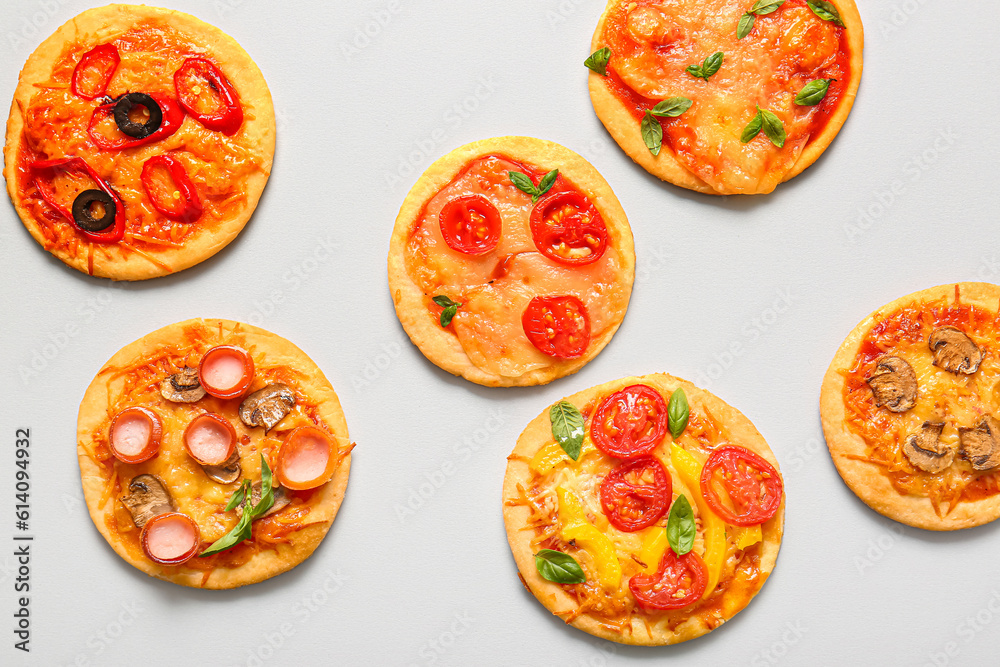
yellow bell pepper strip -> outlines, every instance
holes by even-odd
[[[757,543],[762,541],[762,533],[761,524],[744,527],[734,527],[733,535],[736,547],[742,550]]]
[[[555,467],[561,463],[568,462],[573,463],[573,460],[569,457],[558,443],[552,442],[540,449],[534,456],[529,463],[529,468],[535,473],[539,475],[545,475],[552,471]],[[579,458],[581,459],[589,452],[595,449],[589,438],[584,439]]]
[[[605,590],[614,591],[619,589],[622,575],[621,567],[615,547],[611,540],[586,519],[582,505],[575,495],[560,485],[556,490],[559,501],[559,516],[562,526],[560,537],[565,542],[574,541],[576,545],[590,554],[593,559],[601,585]]]
[[[640,553],[639,558],[646,566],[644,573],[651,575],[656,573],[660,562],[669,545],[666,530],[661,526],[655,526],[646,529]]]
[[[694,457],[675,443],[671,447],[671,463],[693,495],[698,507],[705,533],[704,537],[705,551],[703,558],[708,574],[705,591],[703,598],[710,595],[718,583],[726,556],[726,525],[723,520],[711,511],[701,492],[700,479],[703,465]]]

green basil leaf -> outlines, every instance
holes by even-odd
[[[738,40],[742,39],[751,32],[755,22],[755,17],[753,13],[748,12],[742,15],[738,23],[736,35]]]
[[[668,422],[669,428],[674,440],[678,439],[685,429],[688,423],[689,417],[689,405],[684,390],[678,387],[671,395],[668,406]]]
[[[511,181],[518,189],[527,194],[534,196],[540,193],[533,183],[529,176],[520,172],[509,171],[509,177]]]
[[[259,502],[251,509],[252,519],[258,518],[268,511],[274,505],[274,496],[272,482],[272,473],[267,462],[261,453],[261,469],[262,473],[261,492]]]
[[[813,12],[821,19],[831,22],[840,27],[846,27],[837,9],[832,3],[825,0],[807,0],[807,4]]]
[[[537,193],[533,197],[533,202],[537,201],[540,197],[550,190],[554,184],[559,173],[558,168],[545,174],[540,181],[537,189]]]
[[[225,511],[231,511],[242,504],[246,495],[249,482],[249,480],[244,479],[240,486],[233,494],[225,507]]]
[[[443,309],[440,315],[440,323],[443,328],[448,327],[456,315],[459,304],[453,304]]]
[[[691,551],[693,547],[696,531],[696,526],[691,505],[682,493],[674,502],[670,510],[666,531],[669,545],[679,557]]]
[[[690,65],[684,70],[689,74],[697,78],[705,78],[702,69],[700,65]]]
[[[774,12],[784,4],[785,0],[758,0],[751,8],[750,12],[760,16],[766,15]]]
[[[573,404],[566,401],[560,401],[552,406],[549,412],[552,435],[568,456],[575,461],[579,459],[585,432],[585,421],[581,413]]]
[[[441,307],[445,308],[456,304],[450,298],[444,295],[438,295],[432,298],[434,303]]]
[[[724,52],[716,52],[706,58],[702,64],[702,76],[706,81],[720,69],[724,59]]]
[[[661,149],[662,143],[662,127],[659,122],[653,117],[651,113],[647,110],[641,123],[641,132],[645,145],[654,156],[658,155]]]
[[[826,96],[830,83],[836,80],[835,79],[817,79],[809,82],[799,91],[794,100],[797,105],[804,106],[813,106],[819,104]]]
[[[689,109],[693,103],[691,99],[681,96],[666,98],[654,106],[650,111],[653,116],[660,117],[675,117],[679,116]]]
[[[602,76],[607,76],[606,68],[611,56],[611,50],[607,47],[603,47],[589,56],[584,62],[585,66]]]
[[[586,581],[586,577],[582,568],[572,556],[559,551],[548,549],[543,549],[534,555],[537,572],[545,579],[556,583],[567,584],[582,583]]]
[[[745,144],[749,142],[759,134],[762,128],[763,121],[761,112],[759,110],[744,129],[741,135],[741,142]]]
[[[251,511],[244,511],[239,522],[231,531],[208,547],[206,550],[199,554],[199,557],[206,557],[228,549],[247,539],[251,539],[252,534],[251,521]]]
[[[782,148],[786,139],[786,134],[782,122],[773,112],[766,110],[760,110],[762,117],[762,128],[764,133],[776,147]]]

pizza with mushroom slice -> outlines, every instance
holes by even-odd
[[[39,244],[66,264],[90,275],[121,280],[139,280],[165,275],[190,267],[217,253],[238,235],[253,213],[270,174],[275,144],[275,118],[270,94],[260,70],[245,51],[227,34],[189,15],[172,10],[121,4],[88,10],[67,22],[35,50],[22,70],[7,125],[4,172],[8,193],[25,227]]]
[[[657,645],[678,643],[704,635],[731,619],[759,592],[775,565],[783,531],[784,487],[776,459],[762,436],[745,416],[710,393],[667,374],[653,374],[608,382],[560,400],[526,426],[508,460],[503,493],[503,513],[508,539],[522,583],[548,610],[569,624],[598,637],[626,644]]]
[[[287,571],[309,557],[330,528],[343,499],[349,474],[353,447],[336,393],[315,363],[289,341],[256,327],[225,320],[196,319],[166,326],[121,349],[102,368],[86,391],[78,417],[78,455],[85,498],[96,527],[122,559],[153,577],[194,588],[225,589],[255,583]]]
[[[592,39],[592,55],[587,60],[590,93],[595,112],[622,150],[650,173],[673,184],[708,194],[754,194],[771,192],[777,184],[796,176],[816,160],[836,136],[852,108],[862,73],[863,29],[854,0],[609,0]]]
[[[396,312],[408,335],[430,361],[447,371],[486,386],[537,385],[577,371],[609,342],[625,315],[633,282],[635,261],[631,229],[617,198],[601,175],[582,157],[555,143],[527,137],[504,137],[478,141],[456,149],[430,166],[407,195],[394,226],[388,261],[389,284]]]
[[[854,328],[837,352],[823,380],[820,408],[824,432],[832,458],[843,480],[870,508],[901,523],[931,530],[952,530],[981,525],[1000,516],[1000,286],[972,282],[938,286],[902,297],[878,309]]]

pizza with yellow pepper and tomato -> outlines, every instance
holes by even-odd
[[[353,448],[337,395],[316,364],[291,342],[259,328],[228,320],[194,319],[166,326],[122,348],[105,364],[86,391],[78,416],[78,456],[85,499],[91,516],[100,533],[123,559],[148,575],[190,587],[224,589],[258,582],[291,569],[311,555],[328,531],[344,498]]]
[[[503,490],[505,527],[522,583],[544,606],[567,623],[596,636],[625,644],[660,645],[682,642],[712,631],[744,608],[763,585],[775,565],[783,531],[784,489],[777,461],[762,436],[744,415],[707,391],[667,374],[654,374],[611,381],[573,395],[555,404],[527,425],[509,459]]]
[[[589,89],[595,112],[613,138],[630,157],[655,176],[679,186],[709,194],[751,194],[772,192],[776,185],[797,175],[817,160],[838,133],[852,108],[862,73],[863,31],[860,16],[852,0],[609,0],[592,39],[593,54],[584,63],[590,68]]]
[[[117,4],[86,11],[67,22],[35,50],[22,70],[7,124],[4,173],[8,192],[25,227],[39,244],[66,264],[87,274],[119,280],[140,280],[180,271],[214,255],[237,236],[253,213],[270,174],[275,145],[275,119],[270,93],[259,69],[244,50],[227,34],[189,15],[169,9]]]
[[[870,507],[895,521],[930,530],[952,530],[981,525],[1000,516],[1000,285],[969,282],[932,287],[897,299],[873,312],[855,327],[838,350],[824,378],[821,396],[821,417],[829,451],[844,482]]]
[[[501,137],[478,141],[456,149],[430,166],[407,195],[394,226],[388,260],[389,284],[396,312],[407,334],[429,360],[446,371],[485,386],[521,386],[542,384],[577,371],[607,345],[624,318],[633,285],[635,260],[631,229],[621,206],[607,182],[583,157],[553,142],[527,137]]]

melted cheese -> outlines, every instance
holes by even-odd
[[[794,164],[810,136],[819,106],[796,106],[792,99],[807,82],[819,78],[846,79],[839,66],[841,29],[815,16],[803,3],[788,2],[773,14],[757,17],[752,32],[741,40],[736,39],[736,27],[748,4],[729,0],[649,0],[623,3],[619,9],[610,13],[604,39],[612,49],[611,68],[631,90],[655,102],[672,96],[685,96],[695,102],[687,112],[665,124],[665,137],[681,164],[718,191],[741,193],[770,192]],[[775,113],[783,123],[788,137],[783,149],[776,149],[762,132],[747,144],[740,142],[741,133],[756,113],[756,105]],[[706,57],[717,52],[724,52],[723,65],[707,82],[684,71],[690,65],[700,65]]]
[[[431,297],[441,294],[461,303],[451,328],[472,363],[483,371],[507,377],[516,377],[560,361],[537,350],[524,333],[521,316],[531,299],[537,296],[574,295],[585,304],[590,322],[591,340],[598,338],[622,319],[629,295],[618,287],[625,278],[620,254],[610,243],[603,256],[593,263],[580,266],[566,266],[551,261],[536,249],[530,230],[531,197],[516,188],[510,181],[508,172],[522,170],[518,165],[498,157],[488,156],[474,161],[450,183],[428,201],[406,247],[407,272],[426,295],[431,316]],[[482,256],[472,257],[452,250],[445,242],[440,229],[439,216],[443,206],[456,197],[471,194],[484,195],[497,209],[502,219],[502,233],[496,249]]]

